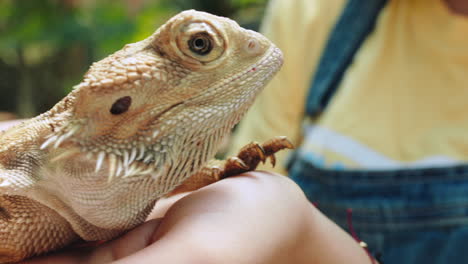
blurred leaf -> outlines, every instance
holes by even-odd
[[[154,6],[150,6],[141,11],[136,18],[136,29],[133,35],[131,42],[136,42],[144,39],[156,31],[156,29],[166,21],[172,16],[177,13],[178,10],[173,7],[174,6],[159,3],[159,4]]]

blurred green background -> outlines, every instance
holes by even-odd
[[[101,0],[97,1],[87,0],[0,0],[0,112],[14,113],[18,117],[30,117],[48,110],[71,90],[72,86],[80,82],[82,76],[92,62],[99,60],[119,49],[125,44],[142,40],[151,34],[170,17],[183,10],[194,9],[205,11],[234,19],[244,27],[257,30],[268,0]],[[8,119],[8,114],[0,113],[0,119]]]

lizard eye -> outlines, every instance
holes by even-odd
[[[132,100],[130,96],[126,96],[120,98],[115,101],[110,110],[110,113],[114,115],[118,115],[128,111],[129,108],[131,104]]]
[[[179,32],[175,36],[175,42],[179,51],[184,56],[202,63],[209,63],[215,61],[223,55],[226,47],[225,37],[222,32],[218,31],[216,27],[208,23],[196,21],[185,24],[178,25],[178,29],[174,31]]]
[[[213,42],[212,37],[205,33],[197,33],[199,34],[194,34],[188,41],[188,45],[190,50],[195,53],[199,55],[205,55],[211,52],[213,44],[211,43]]]

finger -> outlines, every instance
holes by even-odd
[[[148,221],[125,234],[125,235],[94,248],[89,248],[71,249],[63,252],[41,257],[26,261],[24,264],[38,264],[55,263],[68,264],[91,263],[108,263],[128,256],[148,246],[151,242],[151,238],[156,231],[160,224],[161,219],[154,219],[149,221]]]
[[[117,260],[121,259],[134,253],[148,246],[151,242],[151,238],[156,231],[160,224],[161,219],[154,219],[148,221],[115,240],[114,240],[99,247],[91,253],[83,263],[106,263]]]

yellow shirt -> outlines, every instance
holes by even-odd
[[[347,168],[386,169],[390,168],[452,164],[468,160],[468,18],[452,14],[442,0],[391,0],[379,15],[375,31],[369,35],[345,74],[338,90],[333,97],[324,113],[318,118],[303,141],[302,121],[304,117],[305,97],[322,51],[332,27],[347,1],[339,0],[272,0],[264,22],[263,32],[284,51],[285,59],[284,67],[262,94],[241,124],[233,144],[233,149],[237,149],[245,143],[253,140],[262,141],[277,135],[286,135],[297,145],[318,155],[325,167],[331,167],[337,164]],[[285,153],[280,153],[278,164],[284,164]],[[280,165],[277,171],[284,172]]]

